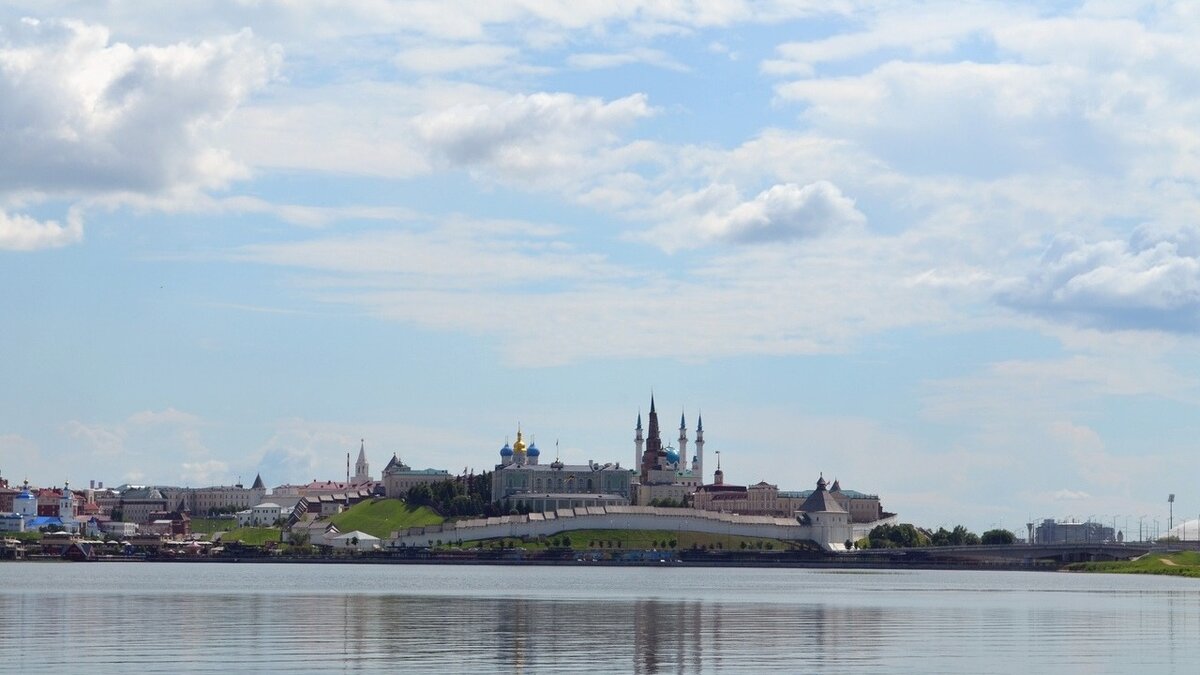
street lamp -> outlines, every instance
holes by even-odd
[[[1174,493],[1170,493],[1168,497],[1169,510],[1168,535],[1173,526],[1173,504],[1175,497]]]

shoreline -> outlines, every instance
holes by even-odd
[[[359,565],[384,565],[509,566],[596,567],[713,568],[813,569],[860,571],[948,570],[969,571],[1017,571],[1048,572],[1063,571],[1065,566],[1057,564],[984,563],[964,561],[913,561],[845,559],[790,559],[739,559],[735,560],[701,559],[599,560],[575,559],[462,557],[454,558],[434,558],[367,556],[322,556],[304,557],[282,556],[240,556],[236,557],[104,557],[85,562],[108,563],[230,564]],[[8,560],[2,562],[47,563],[78,562],[55,557],[32,557],[14,561]]]

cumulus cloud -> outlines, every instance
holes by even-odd
[[[591,149],[617,141],[617,132],[639,119],[654,114],[644,94],[636,94],[607,102],[597,98],[586,98],[564,93],[538,93],[513,96],[497,103],[464,104],[417,116],[413,122],[415,131],[428,148],[450,166],[489,166],[500,171],[550,173],[557,167],[576,164]]]
[[[114,191],[159,192],[186,186],[215,186],[243,173],[224,153],[210,144],[211,131],[254,89],[265,83],[275,70],[280,55],[258,43],[249,30],[217,39],[163,46],[137,46],[111,41],[107,28],[80,23],[24,21],[0,34],[0,115],[6,131],[0,135],[0,186],[7,190],[77,193]]]
[[[1135,229],[1128,240],[1108,240],[1088,242],[1075,235],[1059,235],[1049,246],[1034,269],[1023,278],[1007,280],[998,285],[997,299],[1011,307],[1104,329],[1145,329],[1192,333],[1200,331],[1200,228],[1144,225]]]
[[[737,190],[731,186],[713,186],[675,199],[665,210],[674,212],[674,221],[651,230],[644,237],[669,250],[692,247],[714,242],[738,244],[768,243],[815,237],[828,232],[861,227],[867,219],[856,207],[853,200],[843,195],[837,186],[827,181],[818,181],[804,186],[792,183],[775,185],[747,201],[737,201]]]
[[[73,210],[68,214],[67,222],[63,224],[53,220],[39,221],[31,217],[19,214],[8,215],[0,209],[0,250],[29,251],[48,248],[55,248],[77,243],[83,239],[83,225],[82,218],[77,211]]]

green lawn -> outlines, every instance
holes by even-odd
[[[344,533],[357,530],[382,538],[390,537],[393,532],[413,527],[441,524],[445,519],[429,507],[411,507],[399,499],[378,498],[360,502],[346,511],[330,518],[339,531]]]
[[[540,550],[554,546],[553,542],[567,536],[574,550],[625,550],[670,549],[670,541],[675,540],[675,550],[710,547],[714,550],[738,551],[745,550],[786,550],[791,547],[788,543],[780,540],[752,537],[744,537],[692,532],[641,530],[574,530],[552,535],[544,540],[532,540],[508,539],[503,541],[528,550]],[[464,542],[463,547],[479,545],[475,542]],[[498,541],[483,542],[486,545]],[[745,542],[745,549],[740,545]]]
[[[229,543],[237,541],[250,545],[261,545],[271,541],[278,542],[280,539],[280,531],[278,528],[256,527],[244,527],[231,530],[224,533],[221,538],[221,543]]]
[[[1151,574],[1193,577],[1200,578],[1200,553],[1191,551],[1166,554],[1153,553],[1132,561],[1075,563],[1067,566],[1067,570],[1076,571],[1136,574]]]
[[[7,532],[0,534],[0,537],[16,539],[27,543],[40,541],[42,537],[42,533],[39,531],[28,531],[24,532]]]
[[[232,517],[226,518],[192,518],[190,522],[193,533],[211,534],[220,531],[229,531],[237,528],[237,523],[236,519]]]

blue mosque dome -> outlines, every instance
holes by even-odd
[[[669,450],[666,454],[667,463],[676,464],[679,462],[679,457],[678,453],[673,450]]]
[[[510,445],[506,442],[500,451],[500,455],[503,457],[513,456],[513,450]]]
[[[540,456],[540,451],[537,447],[535,443],[531,443],[527,451],[527,455],[531,457],[536,457]]]

